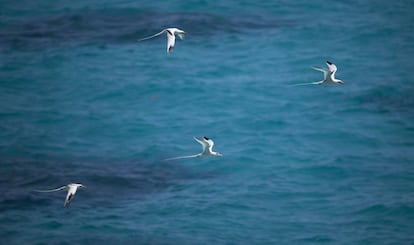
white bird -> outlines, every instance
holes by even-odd
[[[196,141],[202,145],[202,152],[198,154],[194,155],[184,156],[171,158],[165,159],[166,161],[171,160],[187,158],[204,157],[214,156],[217,157],[221,157],[222,155],[221,153],[215,152],[212,149],[214,145],[214,141],[206,137],[201,138],[193,137]]]
[[[49,190],[35,190],[38,192],[53,192],[62,190],[67,189],[68,191],[64,204],[64,207],[66,207],[69,205],[73,198],[78,188],[85,188],[87,187],[81,184],[72,183],[55,189]]]
[[[329,61],[326,61],[327,67],[328,65],[329,70],[324,68],[318,67],[313,66],[312,68],[316,70],[320,71],[324,73],[324,80],[316,82],[308,83],[295,84],[294,86],[301,85],[308,85],[312,84],[319,85],[343,85],[344,83],[343,81],[335,78],[335,74],[337,70],[337,66]]]
[[[167,34],[167,52],[170,53],[171,53],[173,48],[174,48],[175,42],[175,34],[182,40],[184,39],[186,32],[177,28],[167,28],[154,35],[144,38],[137,40],[140,41],[146,40],[160,35],[164,33],[165,31]]]

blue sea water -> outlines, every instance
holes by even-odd
[[[1,1],[0,16],[0,244],[414,244],[414,79],[412,58],[414,54],[414,3],[410,1],[287,1],[164,1],[23,1]],[[294,87],[289,85],[321,80],[322,74],[310,66],[325,66],[326,59],[338,65],[336,77],[344,81],[346,85],[334,87],[308,86]],[[192,136],[207,136],[215,141],[214,149],[224,155],[220,158],[188,159],[165,162],[165,158],[199,153],[201,148]],[[177,40],[173,53],[167,55],[165,35],[140,43],[138,39],[158,32],[165,27],[178,27],[188,33],[185,40]],[[62,208],[66,193],[37,193],[32,190],[55,188],[72,182],[85,184],[87,188],[78,191],[69,209]]]

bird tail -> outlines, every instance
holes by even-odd
[[[35,190],[33,191],[40,192],[53,192],[62,190],[68,187],[65,186],[60,187],[55,189],[47,190]]]
[[[290,86],[295,86],[310,85],[317,85],[321,83],[319,82],[312,82],[310,83],[306,83],[294,84]]]
[[[182,156],[170,158],[164,159],[164,161],[167,161],[180,159],[193,158],[198,157],[201,155],[199,154],[195,154],[197,155]]]
[[[163,34],[165,30],[162,30],[162,31],[158,33],[151,36],[140,39],[138,39],[138,41],[142,41],[147,40],[162,34],[162,32]]]

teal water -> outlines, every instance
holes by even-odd
[[[41,1],[1,1],[0,17],[0,244],[330,244],[414,244],[413,226],[414,214],[414,127],[413,66],[414,44],[414,4],[409,1],[341,1],[337,2],[315,1],[223,1],[216,3],[201,1],[135,2],[118,0],[114,1]],[[339,66],[336,76],[347,84],[339,87],[289,86],[296,83],[315,82],[323,76],[309,66],[323,66],[327,59]],[[165,158],[198,153],[201,148],[192,136],[206,136],[215,140],[215,149],[223,154],[223,158],[193,159],[165,162]],[[165,36],[139,43],[137,39],[153,34],[168,26],[178,27],[188,32],[186,40],[177,40],[173,54],[167,55]],[[34,189],[55,188],[71,182],[84,183],[88,188],[78,192],[69,208],[63,209],[65,193],[34,193]]]

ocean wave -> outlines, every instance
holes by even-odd
[[[289,25],[288,22],[271,16],[246,15],[229,17],[216,14],[201,12],[161,12],[143,9],[112,9],[103,11],[95,10],[87,10],[82,12],[54,15],[23,20],[18,23],[13,24],[0,28],[0,47],[11,49],[43,49],[55,47],[60,47],[64,45],[70,46],[94,43],[102,44],[115,43],[135,43],[140,37],[151,35],[158,32],[162,29],[171,26],[178,26],[186,30],[189,35],[200,36],[204,36],[222,32],[231,33],[249,30],[272,28]]]

